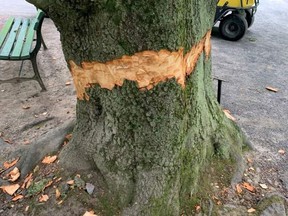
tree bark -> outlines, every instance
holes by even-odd
[[[73,139],[60,155],[63,166],[73,169],[94,169],[104,178],[105,186],[119,201],[119,206],[123,215],[180,215],[183,199],[187,194],[192,195],[197,191],[197,184],[202,167],[216,154],[226,158],[238,156],[245,141],[235,124],[225,117],[215,98],[211,76],[211,61],[208,50],[209,43],[205,43],[197,57],[195,67],[185,75],[185,85],[181,86],[176,78],[165,78],[148,89],[139,89],[139,85],[136,81],[126,80],[121,84],[108,89],[96,83],[90,83],[85,90],[88,97],[78,97],[77,108],[77,123],[73,133]],[[56,1],[28,0],[33,4],[47,12],[60,32],[63,49],[67,63],[71,62],[81,69],[81,63],[90,62],[106,64],[125,55],[132,55],[146,51],[159,52],[163,49],[171,53],[184,49],[184,55],[190,52],[192,47],[196,47],[212,27],[216,2],[204,0],[158,0],[117,1],[111,0]]]

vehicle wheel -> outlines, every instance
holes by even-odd
[[[251,11],[248,10],[244,11],[246,12],[246,19],[248,26],[248,28],[250,28],[254,22],[255,18],[255,16],[253,16]]]
[[[232,41],[236,41],[242,38],[245,34],[248,27],[248,24],[245,18],[245,17],[242,16],[238,14],[230,14],[222,19],[219,26],[219,31],[221,35],[224,39]]]

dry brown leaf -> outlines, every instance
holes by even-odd
[[[56,199],[60,198],[61,194],[58,188],[57,187],[55,191],[56,195]]]
[[[64,137],[68,140],[71,140],[72,136],[71,132],[70,134],[68,134]]]
[[[268,189],[268,186],[265,184],[259,184],[261,188],[266,189]]]
[[[255,188],[250,184],[246,182],[245,182],[241,184],[243,185],[242,186],[246,189],[251,192],[255,192]]]
[[[24,190],[24,188],[28,189],[31,185],[33,181],[33,177],[31,172],[26,178],[25,177],[24,183],[23,183],[21,188],[23,188]]]
[[[29,209],[29,206],[26,206],[25,211],[26,213]]]
[[[49,181],[45,186],[44,189],[49,187],[53,184],[53,180]]]
[[[74,184],[74,180],[70,180],[66,182],[68,185],[73,185]]]
[[[251,158],[247,158],[247,162],[249,163],[253,163],[253,160]]]
[[[196,213],[197,211],[198,213],[201,209],[201,206],[199,205],[195,206]]]
[[[10,179],[7,179],[11,182],[15,182],[20,176],[20,172],[18,168],[16,166],[13,170],[8,173],[8,178]]]
[[[247,210],[248,213],[252,213],[256,211],[256,209],[252,208],[251,208]]]
[[[62,180],[62,177],[60,177],[54,181],[56,182],[54,183],[57,183]]]
[[[6,193],[12,196],[20,187],[20,185],[18,184],[15,184],[11,185],[1,186],[0,189],[2,189],[4,193]]]
[[[4,143],[5,142],[9,144],[12,144],[12,141],[9,139],[4,139]]]
[[[29,182],[33,182],[32,181],[32,175],[34,174],[30,173],[24,180],[22,185],[21,186],[22,189],[26,188],[26,189],[32,184],[30,183],[30,184],[27,188],[27,186]]]
[[[9,169],[10,168],[16,164],[18,162],[19,158],[16,159],[10,162],[6,162],[8,161],[4,162],[4,164],[3,165],[5,169]]]
[[[279,91],[278,90],[277,88],[270,87],[272,86],[267,86],[266,89],[270,91],[275,92],[275,93]]]
[[[223,111],[228,119],[233,120],[231,121],[236,121],[236,118],[232,116],[230,111],[226,109],[223,110]]]
[[[44,194],[42,194],[39,198],[39,202],[44,202],[48,201],[49,197],[48,195]]]
[[[23,144],[26,145],[30,144],[30,141],[28,140],[24,140]]]
[[[25,197],[24,196],[19,194],[20,195],[16,195],[12,200],[12,201],[16,201],[21,199]]]
[[[242,193],[242,189],[240,184],[237,184],[236,186],[236,190],[238,194],[241,194]]]
[[[87,210],[83,216],[96,216],[98,215],[94,214],[94,211],[90,211],[88,212]]]
[[[57,155],[53,155],[55,156],[46,156],[42,161],[43,164],[50,164],[54,162],[55,162],[56,158],[57,160]]]
[[[281,149],[277,152],[280,154],[284,155],[285,154],[285,150]]]
[[[63,200],[61,200],[56,204],[61,205],[63,202]]]
[[[28,105],[23,105],[22,108],[25,109],[29,109],[32,108]]]

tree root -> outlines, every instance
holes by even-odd
[[[9,156],[9,158],[15,158],[20,157],[20,159],[16,165],[19,169],[21,171],[21,175],[20,179],[23,179],[41,160],[44,156],[48,154],[59,150],[65,139],[65,135],[71,132],[75,125],[75,121],[71,120],[58,127],[54,128],[54,130],[50,131],[38,140],[34,140],[32,144],[28,146],[23,147],[19,149],[15,152],[12,152]]]
[[[56,117],[51,117],[47,118],[35,121],[31,123],[27,124],[26,125],[22,127],[20,131],[24,131],[28,129],[32,128],[38,125],[54,119]]]

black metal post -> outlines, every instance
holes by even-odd
[[[217,100],[220,105],[221,99],[221,92],[222,84],[222,80],[218,79],[217,78],[218,82],[217,95]]]

